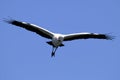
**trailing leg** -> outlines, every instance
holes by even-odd
[[[53,47],[51,57],[53,57],[54,56],[55,58],[55,53],[58,47]]]
[[[52,49],[51,57],[55,56],[54,50],[54,46]]]

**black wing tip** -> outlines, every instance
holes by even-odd
[[[107,34],[105,35],[106,39],[107,40],[111,40],[115,39],[115,36],[114,36]]]
[[[3,21],[8,23],[11,24],[16,21],[18,20],[10,19],[4,19]]]

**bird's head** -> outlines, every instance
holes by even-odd
[[[58,40],[58,41],[62,42],[64,38],[61,34],[56,34],[54,37],[54,39]]]

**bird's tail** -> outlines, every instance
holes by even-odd
[[[54,46],[52,42],[53,41],[47,41],[49,42],[45,42],[52,46]],[[65,45],[63,44],[58,45],[61,47],[62,47]]]

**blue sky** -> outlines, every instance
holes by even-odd
[[[120,0],[0,0],[0,80],[120,80],[120,62],[119,64],[120,58],[120,43],[119,45],[120,37]],[[77,40],[68,42],[64,42],[65,46],[58,49],[56,53],[56,57],[51,58],[51,46],[47,45],[45,41],[50,41],[42,37],[24,29],[16,27],[17,26],[10,25],[2,21],[4,18],[9,19],[14,19],[31,23],[36,24],[49,30],[58,33],[69,34],[67,33],[86,32],[109,33],[115,37],[115,39],[110,41],[104,40],[96,40],[92,39],[88,40]]]

